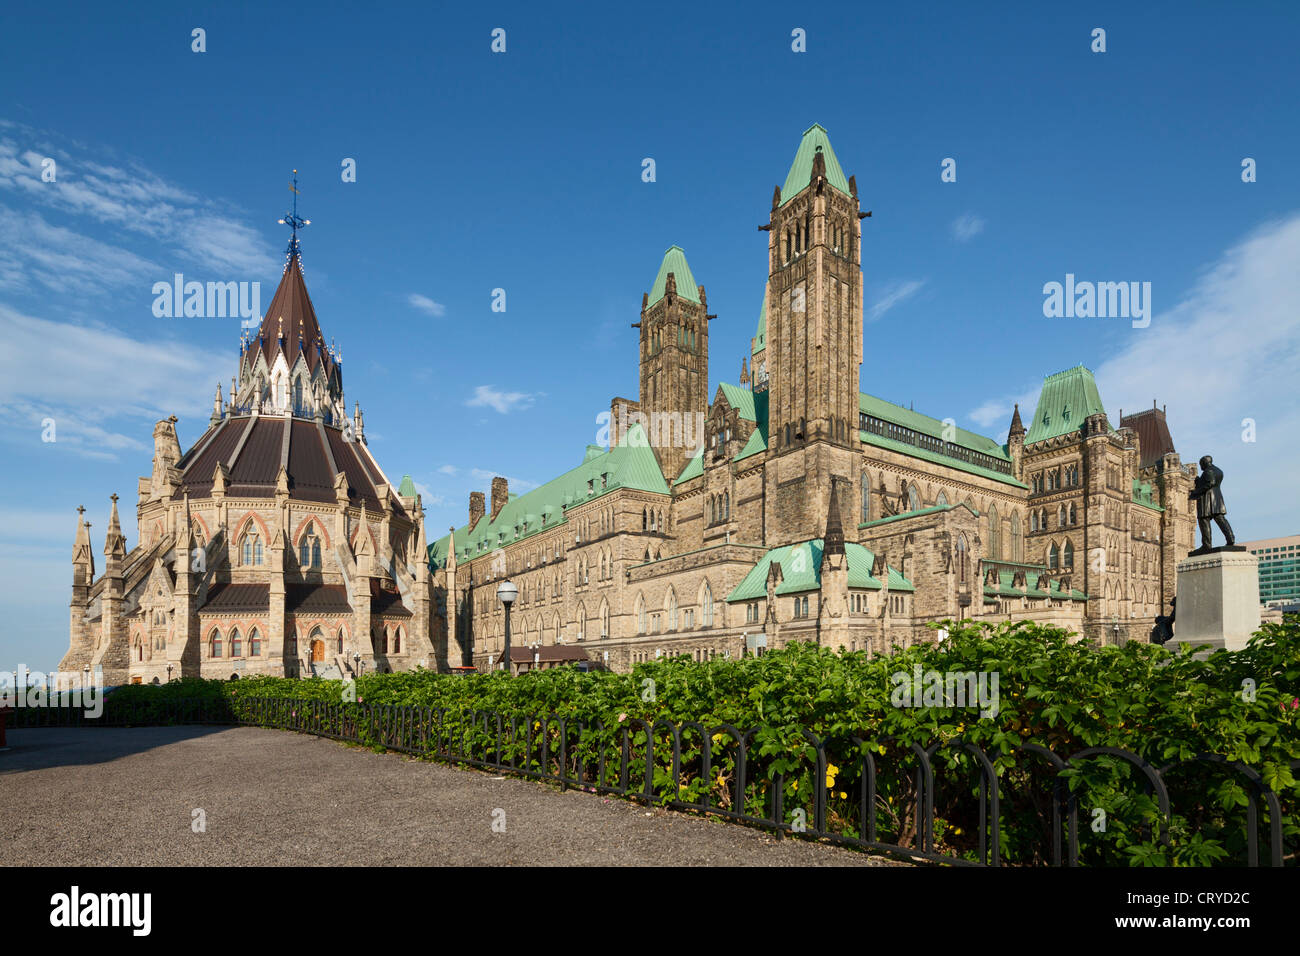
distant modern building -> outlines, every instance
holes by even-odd
[[[1267,604],[1275,602],[1293,604],[1300,603],[1300,534],[1240,543],[1259,560],[1260,604]]]

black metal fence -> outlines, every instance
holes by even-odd
[[[1175,818],[1192,827],[1213,811],[1206,770],[1242,783],[1244,818],[1223,831],[1240,850],[1239,864],[1260,866],[1260,808],[1265,813],[1267,865],[1295,864],[1295,847],[1284,850],[1284,804],[1254,768],[1211,753],[1156,766],[1136,753],[1112,747],[1090,747],[1065,756],[1031,742],[1000,755],[1002,767],[975,743],[961,738],[923,746],[890,738],[825,740],[805,729],[796,745],[773,746],[771,730],[759,727],[744,731],[725,723],[708,730],[702,723],[628,718],[615,723],[571,721],[555,716],[297,699],[249,697],[122,701],[97,719],[69,707],[20,708],[9,715],[13,729],[80,726],[243,725],[288,730],[546,781],[556,785],[724,819],[906,859],[965,865],[1117,863],[1102,839],[1082,853],[1079,816],[1090,787],[1098,786],[1097,764],[1103,765],[1108,786],[1136,785],[1136,794],[1119,802],[1134,807],[1135,820],[1119,823],[1148,844],[1168,848]],[[938,785],[945,776],[957,778],[959,791],[944,804],[948,817],[968,820],[974,828],[962,841],[936,831]],[[1188,788],[1187,772],[1198,771],[1182,818],[1173,817],[1171,789]],[[787,779],[808,780],[813,783],[793,801],[787,800]],[[877,758],[892,757],[892,774],[883,774]],[[1008,859],[1005,843],[1013,836],[1017,849]],[[1085,822],[1085,832],[1096,833],[1095,819]],[[1296,813],[1294,794],[1287,812]]]

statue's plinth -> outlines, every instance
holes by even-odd
[[[1184,643],[1200,646],[1210,651],[1223,648],[1234,650],[1242,649],[1261,624],[1257,557],[1238,546],[1231,549],[1199,550],[1178,564],[1176,584],[1177,608],[1174,635],[1169,644]]]

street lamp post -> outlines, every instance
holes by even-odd
[[[360,676],[360,663],[361,657],[359,652],[354,652],[353,658],[354,664],[354,673]]]
[[[510,618],[511,606],[517,597],[519,589],[508,579],[504,579],[498,586],[497,595],[504,607],[505,616],[504,621],[504,651],[503,658],[507,674],[511,674],[510,667],[511,635],[510,624]]]
[[[172,674],[174,665],[169,662],[167,666],[168,682],[170,683],[172,678]]]

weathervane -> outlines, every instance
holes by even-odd
[[[287,255],[291,258],[298,250],[298,242],[297,233],[300,228],[310,225],[312,221],[299,218],[297,214],[297,197],[300,191],[297,187],[297,170],[293,169],[293,182],[289,186],[289,190],[294,194],[293,211],[285,214],[285,217],[278,220],[279,224],[290,225],[292,233]]]

